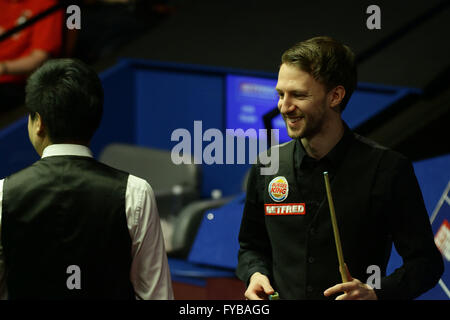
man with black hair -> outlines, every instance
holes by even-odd
[[[80,61],[69,59],[49,60],[29,78],[26,88],[26,106],[29,110],[28,129],[30,141],[41,159],[30,166],[0,181],[0,299],[173,299],[169,269],[154,194],[149,184],[144,180],[95,161],[88,146],[101,121],[103,106],[103,90],[100,80],[95,72]]]
[[[356,86],[357,78],[354,55],[350,48],[329,37],[316,37],[294,45],[283,54],[276,89],[279,95],[278,108],[285,121],[288,133],[293,140],[275,147],[279,152],[279,171],[272,175],[260,175],[262,164],[254,165],[249,176],[246,200],[239,237],[240,246],[237,276],[247,284],[246,299],[263,299],[277,291],[281,299],[413,299],[436,285],[443,271],[443,260],[434,243],[432,232],[420,189],[410,161],[395,151],[387,149],[352,132],[340,117]],[[349,282],[342,284],[323,176],[325,170],[329,174]],[[390,275],[385,274],[393,242],[403,259],[403,265]],[[380,279],[372,286],[364,282],[370,275],[366,270],[380,269]]]

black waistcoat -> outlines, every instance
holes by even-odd
[[[323,184],[323,196],[317,205],[312,206],[309,198],[305,198],[296,178],[293,158],[295,143],[292,141],[279,147],[279,170],[276,175],[264,175],[264,203],[271,205],[306,203],[305,215],[265,215],[265,223],[272,247],[273,267],[273,283],[283,299],[325,299],[322,291],[341,282],[338,266],[338,262],[325,187]],[[364,281],[367,277],[366,270],[369,265],[379,265],[384,276],[392,242],[379,224],[381,220],[373,209],[370,189],[366,192],[356,192],[363,186],[371,186],[376,177],[381,151],[357,140],[353,139],[340,165],[331,176],[331,186],[345,259],[353,277]],[[278,176],[284,177],[288,184],[288,196],[282,201],[277,203],[270,197],[268,187],[271,181]],[[365,173],[356,176],[355,172]],[[357,193],[360,197],[353,197]]]
[[[127,226],[125,210],[125,197],[128,174],[102,164],[91,158],[75,156],[55,156],[41,159],[29,167],[5,179],[2,212],[2,228],[1,239],[4,250],[7,274],[7,286],[10,299],[21,299],[25,298],[42,299],[134,299],[134,293],[130,278],[131,254],[131,240]],[[79,267],[79,273],[67,269],[73,265]],[[80,280],[81,288],[77,289],[72,286]]]

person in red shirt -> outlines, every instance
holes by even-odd
[[[62,42],[63,14],[62,10],[58,10],[32,25],[14,34],[10,37],[0,42],[0,112],[7,110],[23,103],[24,95],[24,85],[28,75],[36,69],[44,62],[51,57],[57,57],[60,53]],[[22,24],[32,17],[56,4],[56,0],[0,0],[0,35],[16,26]]]

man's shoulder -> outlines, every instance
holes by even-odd
[[[128,188],[139,189],[146,191],[154,192],[151,186],[147,180],[143,178],[137,176],[129,172],[116,168],[104,163],[97,161],[96,161],[98,164],[107,170],[110,170],[117,173],[127,176],[127,184]]]
[[[16,177],[21,177],[19,176],[25,175],[30,172],[34,170],[35,166],[38,165],[38,164],[41,159],[37,161],[28,166],[6,176],[3,180],[6,181]]]
[[[93,172],[102,176],[102,177],[122,180],[127,179],[130,173],[108,165],[90,157],[76,156],[67,155],[69,156],[59,156],[42,158],[30,165],[6,177],[5,180],[27,180],[39,177],[51,175],[78,175],[77,172],[80,173]]]
[[[410,163],[410,160],[406,156],[399,152],[383,145],[375,141],[363,136],[353,132],[355,144],[354,144],[357,149],[359,153],[364,154],[369,158],[373,159],[377,158],[386,163],[393,165],[400,163],[404,164],[406,163]]]
[[[274,149],[277,148],[279,150],[287,151],[294,146],[296,140],[292,139],[293,140],[290,140],[281,144],[276,145],[271,147],[270,149]]]
[[[100,168],[104,169],[103,170],[112,172],[123,175],[130,175],[130,173],[118,168],[112,166],[99,161],[93,158],[89,158],[94,164]]]
[[[147,192],[153,192],[153,191],[149,183],[144,179],[139,177],[132,174],[129,174],[128,179],[128,188],[137,190],[141,190]]]
[[[357,144],[365,147],[376,152],[384,152],[390,150],[389,148],[377,142],[359,134],[355,132],[353,132],[354,139]]]

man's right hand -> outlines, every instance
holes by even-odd
[[[270,284],[268,277],[256,271],[251,277],[248,287],[245,293],[246,299],[251,300],[267,300],[269,295],[273,294],[274,290]]]

